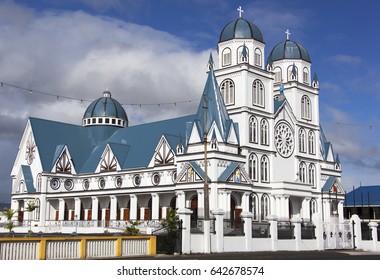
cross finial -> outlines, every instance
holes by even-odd
[[[287,29],[285,33],[286,33],[287,39],[288,41],[290,38],[290,34],[291,34],[288,29]]]
[[[240,5],[239,8],[237,10],[239,13],[239,18],[243,17],[242,16],[242,12],[243,14],[244,10],[243,11]]]

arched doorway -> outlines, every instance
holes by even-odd
[[[231,222],[231,226],[234,228],[241,228],[241,218],[240,213],[241,215],[242,209],[241,208],[237,208],[236,209],[237,205],[236,199],[232,194],[230,200],[231,207],[230,218]]]

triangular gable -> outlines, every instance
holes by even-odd
[[[338,178],[334,176],[330,176],[324,185],[322,189],[323,192],[325,193],[344,194],[345,192],[345,191],[341,183],[338,179]]]
[[[162,136],[156,148],[150,165],[155,165],[153,166],[162,165],[173,165],[175,160],[175,154],[173,150],[170,146],[165,136]]]
[[[236,124],[231,121],[229,125],[227,141],[227,143],[238,145],[239,144],[239,140],[238,133],[236,131],[237,126],[238,128],[238,124]]]
[[[198,182],[203,182],[204,175],[204,171],[199,167],[199,165],[194,162],[189,162],[185,164],[185,165],[182,169],[177,178],[177,183],[181,183]],[[208,180],[210,181],[209,177]]]
[[[201,142],[200,133],[199,129],[198,128],[196,120],[192,125],[192,127],[188,140],[188,144],[199,143]]]
[[[54,173],[59,173],[76,174],[73,161],[67,146],[63,145],[57,145],[56,150],[54,155],[54,159],[52,171]]]
[[[219,177],[218,180],[219,182],[223,182],[240,183],[251,184],[251,180],[250,180],[248,175],[242,165],[236,162],[232,162],[224,171]]]
[[[99,163],[97,170],[99,172],[104,172],[120,170],[120,165],[116,157],[109,144],[107,144],[104,150]]]
[[[280,107],[275,114],[275,119],[277,120],[281,120],[279,119],[285,120],[294,125],[296,122],[297,124],[297,120],[291,107],[286,99],[285,99]]]

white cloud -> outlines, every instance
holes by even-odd
[[[360,64],[362,60],[360,57],[348,55],[343,54],[339,54],[337,55],[332,56],[327,60],[340,64],[347,65],[353,65]]]

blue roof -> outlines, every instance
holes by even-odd
[[[238,19],[233,21],[229,23],[223,28],[219,38],[219,42],[227,41],[233,39],[254,39],[261,42],[264,42],[264,40],[261,32],[259,28],[254,24],[242,18],[238,18]]]
[[[310,56],[305,48],[299,44],[295,42],[290,40],[286,40],[286,41],[280,43],[275,46],[272,50],[267,60],[269,65],[270,65],[275,61],[281,60],[284,59],[301,59],[306,61],[311,62]]]
[[[238,166],[239,164],[236,162],[232,162],[223,172],[220,176],[219,175],[218,181],[222,181],[223,182],[228,180],[228,179]]]
[[[372,186],[361,186],[358,188],[354,189],[346,194],[345,206],[369,206],[367,205],[374,206],[380,206],[380,185],[374,185]]]
[[[80,170],[95,146],[86,128],[81,126],[46,120],[34,118],[29,118],[30,124],[32,128],[35,141],[41,160],[43,170],[50,172],[53,168],[53,166],[56,161],[57,153],[61,152],[63,147],[66,145],[72,157],[74,167],[77,171]]]
[[[24,179],[24,182],[28,193],[33,193],[35,192],[35,188],[33,182],[33,178],[30,166],[23,165],[21,166]]]
[[[182,142],[182,135],[186,135],[186,123],[194,121],[195,115],[182,117],[123,128],[118,128],[114,134],[102,142],[98,143],[92,138],[91,130],[95,127],[87,127],[34,118],[30,118],[33,134],[41,161],[43,170],[50,172],[53,168],[55,163],[65,146],[67,147],[72,159],[74,167],[77,173],[87,173],[94,172],[108,143],[117,160],[122,169],[145,167],[149,164],[160,138],[164,135],[174,152],[177,144]],[[101,127],[107,129],[110,127]]]
[[[325,192],[329,192],[333,186],[333,185],[337,179],[338,178],[334,176],[330,176],[322,188],[322,191]]]
[[[88,107],[84,114],[83,118],[98,117],[113,117],[121,119],[128,121],[127,115],[124,109],[118,101],[112,98],[110,93],[109,91],[105,91],[104,93],[103,91],[103,97],[99,98],[91,103]]]

